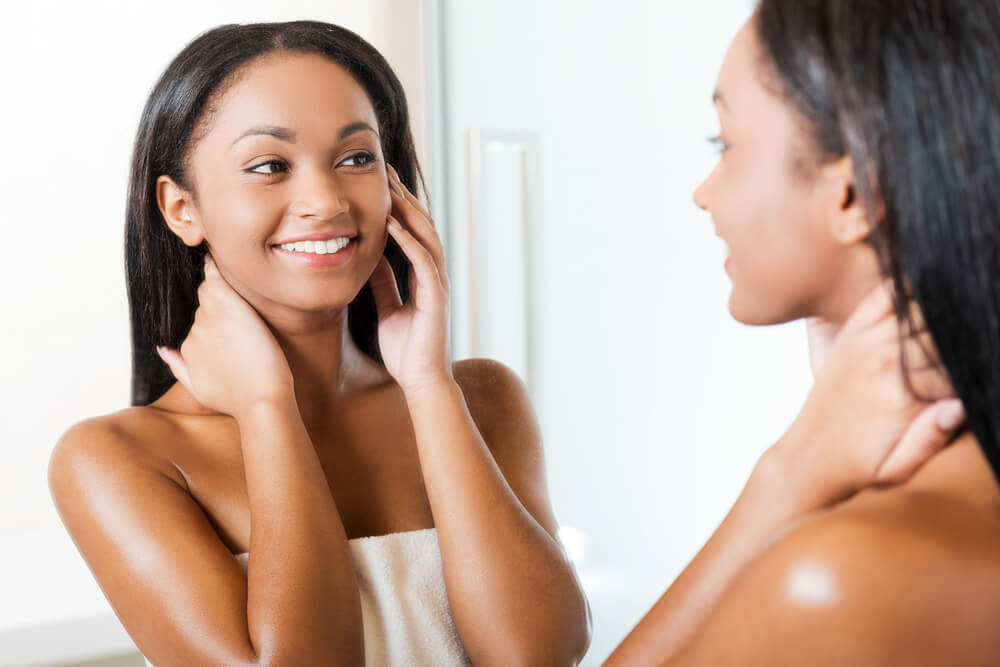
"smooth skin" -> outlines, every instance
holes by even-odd
[[[899,342],[901,333],[911,369],[926,365],[922,349],[932,349],[915,310],[915,331],[900,331],[872,249],[865,242],[873,224],[852,190],[854,171],[848,159],[811,167],[804,120],[767,85],[753,28],[748,22],[735,39],[720,71],[715,98],[721,126],[719,164],[695,193],[696,205],[708,211],[731,252],[727,266],[733,285],[729,311],[742,323],[761,325],[808,317],[816,381],[799,415],[783,437],[762,456],[734,507],[701,551],[605,663],[610,667],[660,665],[798,666],[887,665],[997,665],[1000,642],[993,626],[1000,612],[1000,488],[972,433],[962,430],[963,413],[943,375],[933,369],[914,372],[914,386],[921,394],[941,399],[929,404],[916,398],[902,383]]]
[[[170,230],[191,247],[207,241],[210,250],[193,328],[179,349],[159,351],[179,381],[154,403],[79,422],[64,434],[51,457],[49,481],[60,515],[123,624],[144,654],[156,665],[362,665],[365,651],[359,597],[348,542],[351,538],[436,527],[450,606],[462,644],[476,665],[570,665],[580,660],[590,640],[590,611],[573,568],[557,538],[557,524],[548,499],[539,430],[522,382],[505,366],[488,360],[449,361],[448,288],[443,249],[430,215],[382,158],[374,111],[362,88],[339,66],[317,55],[278,53],[253,61],[213,105],[214,111],[191,154],[192,192],[162,176],[158,202]],[[273,248],[282,239],[330,229],[355,234],[347,260],[336,267],[305,268]],[[354,344],[347,330],[346,306],[368,281],[377,299],[383,367],[367,358]],[[411,262],[411,298],[401,306],[389,264],[381,259],[387,234],[397,241]],[[250,552],[246,576],[233,556]]]

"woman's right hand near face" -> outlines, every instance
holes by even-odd
[[[174,375],[203,406],[239,418],[257,403],[268,400],[283,400],[294,396],[294,386],[291,372],[284,354],[273,335],[259,315],[225,280],[210,255],[206,255],[204,279],[197,291],[199,303],[191,329],[179,349],[161,348],[157,350]]]
[[[914,332],[901,331],[887,286],[881,285],[864,299],[833,339],[819,341],[829,348],[812,356],[816,381],[795,422],[770,454],[777,457],[795,479],[802,480],[803,492],[813,497],[813,502],[821,506],[835,503],[864,488],[875,485],[896,484],[906,481],[916,470],[951,441],[964,422],[964,414],[944,370],[931,364],[927,355],[935,355],[933,343],[924,329],[918,308],[913,309]],[[913,392],[905,384],[901,359],[901,344],[909,370]],[[810,331],[811,352],[823,334],[830,331]]]

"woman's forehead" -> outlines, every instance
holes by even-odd
[[[325,135],[348,124],[361,121],[377,129],[377,118],[372,104],[363,88],[345,68],[321,55],[284,52],[263,57],[249,64],[213,106],[212,128],[207,132],[219,140],[232,142],[250,127],[265,125],[287,127],[300,134],[308,134],[312,129]]]

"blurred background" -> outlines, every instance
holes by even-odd
[[[595,634],[585,665],[599,665],[689,561],[735,500],[757,457],[791,422],[811,383],[802,323],[763,329],[740,327],[727,314],[729,283],[722,265],[726,253],[707,216],[691,203],[691,193],[717,159],[705,139],[719,130],[711,101],[715,78],[730,39],[753,10],[752,0],[625,0],[609,3],[562,0],[287,0],[279,5],[261,0],[175,1],[168,6],[96,1],[13,3],[0,10],[0,79],[6,84],[0,117],[2,221],[9,241],[0,266],[0,407],[0,665],[142,665],[141,660],[64,531],[49,497],[45,473],[50,450],[65,428],[82,419],[128,407],[130,359],[122,245],[125,192],[132,139],[146,94],[168,61],[196,34],[217,24],[307,18],[342,24],[365,37],[384,53],[406,86],[434,215],[445,238],[454,288],[454,356],[491,356],[512,366],[527,382],[544,432],[550,495],[593,609]]]

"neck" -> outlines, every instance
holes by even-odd
[[[347,307],[339,309],[287,319],[270,318],[267,323],[287,359],[292,374],[297,404],[304,423],[310,427],[323,421],[347,395],[360,388],[386,379],[385,371],[360,350],[351,337],[348,327]]]
[[[848,258],[843,262],[841,274],[828,282],[837,287],[822,297],[811,309],[810,316],[815,316],[838,326],[843,325],[859,305],[883,280],[874,251],[868,246],[856,246],[850,250]]]
[[[359,390],[384,383],[389,376],[383,367],[364,354],[353,341],[347,326],[347,307],[340,309],[308,314],[300,313],[295,317],[267,316],[265,321],[285,356],[293,377],[295,396],[301,418],[310,432],[329,423],[331,415],[349,395]],[[205,416],[217,416],[221,414],[200,404],[181,383],[176,382],[168,392],[150,406],[169,411]]]
[[[966,430],[956,438],[954,442],[924,464],[905,485],[907,489],[912,491],[945,492],[952,496],[959,497],[977,506],[994,509],[1000,504],[1000,485],[976,438],[970,431]]]

